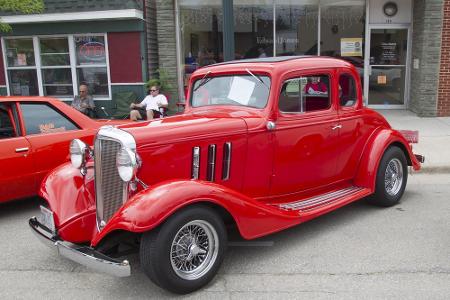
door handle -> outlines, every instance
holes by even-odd
[[[342,126],[343,125],[339,124],[334,126],[333,125],[332,130],[334,130],[342,128]]]
[[[29,148],[27,147],[23,147],[25,148],[16,148],[15,151],[16,153],[25,152],[29,150]]]

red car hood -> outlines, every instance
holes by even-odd
[[[125,125],[119,126],[119,128],[125,130],[134,136],[137,145],[153,146],[154,145],[170,143],[181,141],[200,139],[206,139],[223,135],[238,134],[245,134],[247,131],[247,125],[243,118],[238,117],[227,114],[218,115],[188,114],[175,116],[146,122],[133,123]]]

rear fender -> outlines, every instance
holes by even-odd
[[[376,177],[379,164],[385,151],[392,145],[398,146],[405,154],[408,164],[412,166],[414,170],[420,170],[420,163],[415,157],[409,144],[402,134],[395,130],[391,129],[380,129],[374,133],[368,142],[359,164],[355,179],[355,185],[370,188],[373,192],[375,189]]]
[[[124,230],[137,233],[143,232],[153,229],[177,211],[187,206],[202,203],[211,203],[219,206],[226,210],[233,218],[242,236],[247,239],[256,238],[300,223],[298,215],[291,212],[283,212],[275,208],[255,200],[226,187],[211,182],[179,180],[164,182],[140,192],[127,201],[93,240],[91,245],[95,247],[108,234],[116,230]]]

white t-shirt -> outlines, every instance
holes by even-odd
[[[163,95],[161,94],[159,94],[155,96],[150,95],[146,96],[140,104],[145,104],[146,111],[153,110],[159,111],[159,107],[163,106],[167,106],[168,104],[167,98]]]

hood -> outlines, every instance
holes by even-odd
[[[132,123],[120,126],[119,128],[132,134],[136,141],[137,147],[144,145],[147,147],[162,144],[181,142],[187,140],[192,141],[198,139],[205,139],[227,135],[242,134],[247,134],[247,127],[246,123],[242,117],[238,117],[229,113],[224,112],[219,114],[211,114],[195,113],[179,115],[145,122]]]

